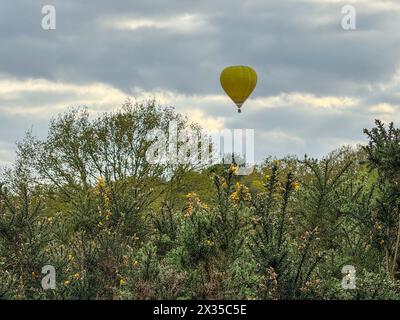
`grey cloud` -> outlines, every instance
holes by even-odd
[[[40,26],[42,16],[39,9],[49,1],[1,1],[0,20],[0,74],[21,79],[38,78],[84,85],[88,83],[102,82],[130,94],[133,87],[139,87],[145,90],[163,89],[183,94],[220,94],[219,71],[229,64],[248,64],[254,66],[259,75],[259,84],[253,96],[273,96],[288,92],[301,92],[319,95],[347,96],[361,99],[360,106],[335,113],[306,106],[288,107],[284,105],[264,110],[252,109],[250,103],[239,118],[232,110],[215,109],[213,105],[203,106],[207,115],[223,117],[227,126],[236,128],[247,126],[256,127],[260,158],[266,153],[283,155],[289,153],[322,155],[332,146],[325,141],[357,141],[363,139],[362,128],[373,124],[374,114],[366,112],[369,106],[383,102],[398,104],[400,99],[395,87],[385,92],[378,90],[370,91],[368,86],[390,81],[400,62],[400,49],[398,35],[400,24],[398,11],[372,11],[362,5],[356,5],[358,27],[357,31],[347,32],[340,28],[341,4],[292,0],[276,1],[253,0],[249,1],[214,0],[195,1],[181,0],[105,1],[52,0],[57,12],[57,31],[43,31]],[[183,14],[196,14],[206,17],[207,23],[213,29],[192,33],[181,33],[166,29],[144,28],[133,30],[116,30],[105,26],[103,22],[110,18],[161,19],[175,17]],[[2,139],[8,143],[18,139],[32,124],[33,119],[16,117],[8,118],[2,115],[0,120]],[[280,131],[298,138],[305,143],[297,146],[295,139],[274,143],[264,146],[263,138],[276,136]],[[27,93],[23,105],[40,105],[40,96]],[[61,93],[42,99],[45,104],[62,100],[73,101]],[[0,106],[18,106],[21,102],[9,102],[0,97]],[[45,128],[46,121],[38,120],[34,127]]]
[[[3,58],[0,63],[0,69],[5,72],[23,77],[40,77],[78,82],[93,81],[102,81],[127,91],[133,86],[141,86],[148,90],[160,87],[187,93],[218,93],[217,79],[220,69],[226,65],[239,63],[250,64],[256,67],[261,76],[259,91],[266,94],[276,94],[282,91],[302,91],[322,93],[351,93],[349,85],[386,79],[393,73],[393,65],[398,64],[400,47],[396,45],[396,32],[398,25],[398,12],[363,12],[363,6],[359,7],[358,30],[350,33],[340,29],[341,6],[337,4],[320,4],[289,0],[283,1],[244,2],[240,1],[208,1],[112,1],[54,1],[58,15],[57,31],[43,31],[40,27],[40,7],[45,2],[24,1],[8,2],[0,18],[3,29],[9,32],[1,34],[4,45],[0,51]],[[158,18],[173,17],[183,13],[202,14],[208,17],[208,23],[215,27],[216,32],[184,35],[158,29],[143,29],[132,31],[110,30],[101,26],[101,22],[109,17]]]

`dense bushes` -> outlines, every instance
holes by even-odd
[[[400,131],[391,124],[388,128],[378,121],[374,129],[365,131],[370,140],[367,146],[357,149],[343,148],[320,160],[305,158],[268,159],[249,176],[237,176],[237,165],[217,165],[206,168],[165,164],[149,164],[144,156],[150,144],[143,137],[155,127],[167,131],[169,121],[178,121],[182,130],[191,124],[171,109],[164,109],[151,102],[143,105],[126,104],[120,112],[104,115],[92,121],[85,110],[74,110],[52,121],[47,139],[39,140],[29,135],[19,144],[18,158],[13,169],[3,173],[0,186],[0,297],[10,299],[394,299],[400,298],[399,278],[400,206]],[[56,270],[56,290],[44,290],[41,285],[42,267],[51,264]],[[356,270],[356,289],[343,289],[341,268],[351,264]]]

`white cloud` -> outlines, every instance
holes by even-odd
[[[107,17],[103,18],[103,24],[107,27],[119,30],[127,30],[134,31],[140,29],[147,28],[165,30],[169,30],[180,33],[190,33],[211,31],[212,27],[206,16],[197,14],[185,14],[166,18],[151,19],[149,18],[137,18],[115,17]]]
[[[0,78],[0,101],[2,101],[0,108],[1,112],[10,116],[27,115],[37,118],[47,118],[72,106],[87,106],[98,111],[108,110],[120,106],[126,96],[123,92],[108,85],[99,83],[80,85],[68,83],[54,82],[43,79],[26,79],[22,80],[16,79],[8,79]]]
[[[215,95],[188,95],[177,92],[159,89],[151,91],[146,91],[139,88],[132,88],[130,93],[125,93],[118,89],[103,83],[76,84],[50,81],[43,79],[8,79],[0,78],[1,112],[12,116],[27,115],[37,118],[47,118],[72,106],[87,106],[91,112],[109,111],[118,108],[129,95],[137,101],[141,101],[154,98],[163,105],[172,105],[180,112],[188,115],[190,119],[197,122],[208,129],[221,129],[224,125],[224,117],[211,115],[212,113],[227,114],[226,111],[235,111],[235,106],[225,94]],[[359,100],[351,97],[319,96],[306,93],[293,92],[269,97],[258,97],[250,100],[246,103],[255,111],[266,108],[295,107],[301,106],[314,108],[338,110],[355,107],[359,104]]]
[[[371,113],[384,114],[391,114],[395,112],[396,112],[396,106],[393,105],[388,103],[381,103],[379,104],[373,105],[368,109]]]
[[[321,145],[325,149],[327,153],[331,151],[336,149],[341,146],[345,146],[358,147],[356,146],[365,144],[365,141],[361,140],[353,139],[337,138],[334,137],[330,138],[318,139],[318,141]]]
[[[139,88],[134,88],[132,91],[132,95],[136,100],[141,101],[145,100],[151,97],[155,98],[160,104],[173,106],[177,111],[188,116],[189,119],[199,124],[206,129],[222,129],[224,126],[224,118],[207,114],[211,108],[216,109],[223,110],[230,101],[224,95],[187,95],[176,92],[159,89],[152,91],[146,91]],[[232,107],[231,111],[234,111],[234,107]]]
[[[276,144],[287,145],[291,146],[292,145],[301,146],[305,144],[305,142],[303,138],[293,133],[287,131],[281,130],[270,130],[272,131],[267,131],[261,134],[262,139],[268,143],[266,144]]]
[[[284,93],[278,96],[269,97],[263,98],[265,97],[256,98],[253,103],[256,107],[261,108],[272,108],[282,106],[307,106],[315,108],[330,109],[338,109],[354,107],[358,105],[360,101],[359,99],[350,97],[322,96],[317,96],[312,94],[304,93],[292,92],[294,93]]]
[[[93,113],[118,109],[125,100],[130,97],[137,101],[143,101],[154,97],[160,104],[173,106],[179,111],[187,115],[189,119],[200,124],[205,128],[210,129],[221,129],[224,125],[224,121],[222,117],[214,117],[206,114],[204,107],[217,104],[222,108],[227,99],[223,96],[213,95],[200,96],[194,95],[186,95],[164,90],[145,91],[139,88],[132,89],[131,95],[125,93],[115,88],[105,84],[99,83],[78,85],[69,83],[54,82],[43,79],[9,80],[0,78],[0,92],[2,104],[0,106],[0,111],[4,114],[11,116],[29,115],[34,118],[48,118],[73,106],[88,106],[89,112]]]

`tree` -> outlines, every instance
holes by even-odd
[[[61,115],[51,121],[48,136],[45,140],[36,139],[30,132],[23,141],[18,144],[18,159],[36,180],[51,190],[58,200],[69,206],[78,209],[86,206],[96,182],[101,178],[106,183],[110,194],[110,209],[113,214],[113,221],[117,220],[123,215],[133,221],[163,194],[170,200],[174,195],[174,181],[179,179],[187,170],[191,168],[191,164],[164,163],[160,159],[157,163],[149,162],[146,155],[157,138],[150,135],[153,130],[159,130],[168,136],[170,122],[176,123],[179,131],[187,129],[190,125],[187,119],[174,112],[172,108],[163,108],[152,101],[142,104],[127,101],[120,111],[105,113],[92,120],[87,109],[78,108]]]
[[[367,153],[370,169],[378,172],[378,187],[379,195],[377,200],[376,217],[376,222],[381,235],[379,242],[384,249],[386,254],[386,266],[387,272],[391,273],[393,277],[400,278],[399,266],[400,266],[399,250],[400,240],[400,129],[396,129],[393,123],[389,123],[387,129],[382,121],[376,120],[376,127],[371,130],[364,129],[364,133],[369,137],[369,144],[363,148]]]

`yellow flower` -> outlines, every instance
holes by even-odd
[[[265,187],[263,182],[259,180],[255,180],[251,182],[252,186],[252,187],[258,191],[262,191],[265,190]]]
[[[190,204],[189,203],[185,211],[184,217],[186,218],[190,216],[192,214],[193,210],[193,206]]]
[[[105,187],[106,183],[105,184],[105,179],[102,177],[98,177],[96,180],[96,187],[99,188]]]
[[[236,203],[239,201],[239,197],[237,192],[233,192],[230,197],[233,202]]]
[[[98,224],[98,226],[103,226],[103,222],[101,221],[99,221]]]
[[[36,278],[36,273],[34,272],[31,273],[32,278]]]
[[[215,243],[211,240],[207,240],[206,242],[209,247],[212,247],[214,244]]]
[[[239,169],[238,165],[233,163],[230,167],[230,171],[231,171],[233,175],[238,175],[238,171]]]
[[[295,191],[297,191],[300,187],[300,182],[296,181],[295,180],[292,184],[294,192]]]
[[[187,200],[186,203],[186,207],[184,211],[184,218],[186,218],[190,216],[195,208],[204,207],[201,202],[201,200],[197,194],[191,192],[186,195]]]
[[[120,283],[119,281],[120,286],[122,286],[126,285],[126,281],[124,279],[120,279]]]
[[[379,245],[384,245],[385,241],[384,239],[381,239],[379,243],[381,244]]]
[[[79,280],[80,278],[80,274],[78,273],[76,273],[73,275],[74,279]]]
[[[70,280],[65,280],[64,283],[64,285],[69,285],[70,284]]]
[[[246,201],[250,201],[251,199],[251,195],[248,188],[238,182],[237,182],[235,186],[235,192],[232,193],[230,197],[233,203],[234,202],[236,204],[241,200]]]
[[[74,258],[72,254],[69,254],[68,257],[69,262],[70,261],[74,260]]]
[[[104,178],[100,177],[96,179],[96,184],[94,189],[94,193],[97,195],[101,195],[104,191],[106,188],[106,183]]]
[[[382,225],[378,224],[376,224],[376,228],[377,230],[381,230],[382,229]]]
[[[139,266],[139,261],[138,260],[134,260],[133,263],[134,268],[135,267]]]
[[[226,188],[227,186],[226,180],[222,177],[220,177],[219,182],[222,188]]]

